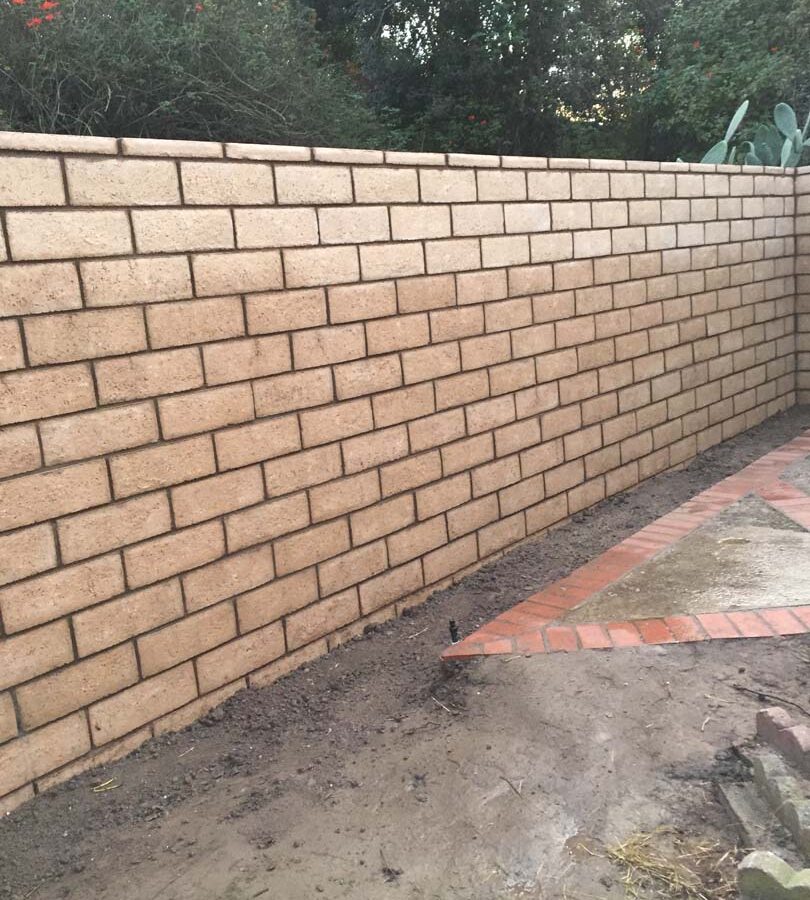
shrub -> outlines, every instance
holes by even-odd
[[[641,99],[650,119],[650,157],[699,159],[704,147],[716,141],[730,114],[746,96],[750,100],[751,110],[741,128],[741,137],[754,139],[758,125],[770,118],[770,112],[781,100],[802,111],[810,107],[810,18],[807,0],[693,0],[675,3],[662,38],[662,52],[655,86]]]
[[[363,145],[377,140],[378,128],[359,87],[345,71],[327,61],[318,41],[312,12],[294,0],[47,0],[0,0],[0,128],[41,132],[292,143]]]

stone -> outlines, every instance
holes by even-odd
[[[752,758],[755,781],[779,819],[790,832],[799,850],[806,858],[810,859],[810,800],[804,784],[794,776],[787,765],[776,754],[762,753]]]
[[[779,732],[789,727],[793,724],[790,716],[787,711],[779,707],[770,707],[758,711],[756,717],[757,734],[761,739],[773,744]]]
[[[775,819],[767,803],[757,790],[753,783],[747,782],[741,784],[724,782],[719,782],[717,786],[718,795],[731,816],[743,847],[780,847],[779,838],[784,835],[782,826]]]
[[[738,886],[743,900],[810,900],[810,869],[795,870],[773,853],[765,851],[755,851],[744,858],[738,868]]]

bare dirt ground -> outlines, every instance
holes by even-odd
[[[798,701],[808,697],[810,639],[804,637],[488,659],[443,668],[439,661],[452,617],[466,634],[504,609],[575,568],[706,487],[810,427],[810,408],[783,415],[703,455],[685,470],[659,476],[632,492],[607,501],[541,540],[524,545],[421,607],[266,689],[241,693],[185,732],[152,741],[128,759],[76,779],[0,821],[0,898],[103,898],[107,900],[311,900],[315,898],[454,900],[620,898],[622,871],[605,857],[607,847],[635,833],[667,824],[702,842],[733,846],[734,836],[713,791],[712,780],[746,775],[731,747],[751,738],[758,699],[733,688],[740,685]],[[100,794],[91,787],[109,779],[118,787]]]

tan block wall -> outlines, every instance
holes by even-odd
[[[810,270],[802,256],[799,316],[795,298],[795,221],[805,251],[810,214],[805,191],[795,220],[795,181],[804,189],[810,176],[771,170],[607,161],[523,159],[0,134],[0,756],[0,806],[9,807],[94,763],[128,752],[151,734],[181,727],[241,687],[269,682],[567,516],[671,467],[796,402],[796,322],[800,327],[800,386],[810,392]]]
[[[796,191],[796,277],[797,287],[796,310],[797,365],[797,398],[799,403],[810,403],[810,166],[798,170],[795,179]]]

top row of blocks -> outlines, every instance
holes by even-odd
[[[69,157],[63,161],[54,155],[0,154],[0,207],[34,207],[63,206],[68,201],[77,206],[123,206],[232,205],[236,206],[317,204],[522,202],[528,200],[579,200],[735,196],[755,194],[793,194],[793,177],[654,172],[474,169],[395,167],[352,167],[342,165],[186,160],[104,157]]]
[[[0,151],[45,152],[55,153],[175,158],[223,158],[271,161],[313,161],[361,165],[397,165],[448,166],[472,168],[581,169],[635,171],[660,171],[789,174],[810,174],[810,166],[789,170],[780,167],[724,165],[678,162],[633,161],[601,159],[559,158],[371,150],[212,142],[42,134],[17,132],[0,132]]]

